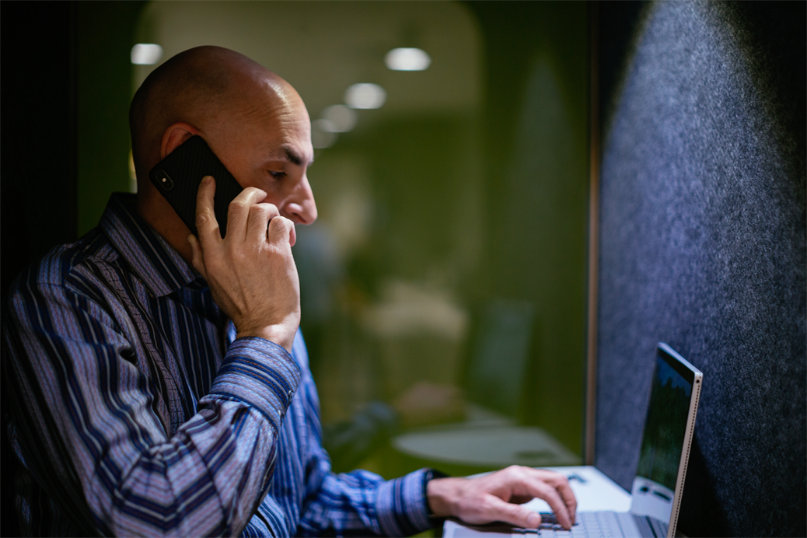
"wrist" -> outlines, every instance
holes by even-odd
[[[462,479],[452,479],[440,471],[433,469],[428,469],[424,484],[424,497],[426,504],[428,514],[430,519],[436,519],[448,517],[452,513],[449,499],[453,498],[449,492],[455,487],[451,482]]]
[[[291,354],[294,339],[296,331],[290,334],[288,330],[284,328],[276,326],[269,326],[255,329],[246,328],[237,332],[236,338],[251,337],[258,337],[269,341],[282,347]]]

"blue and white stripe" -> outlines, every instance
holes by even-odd
[[[234,339],[235,330],[217,308],[199,275],[132,211],[132,196],[114,194],[98,228],[74,244],[58,248],[18,280],[10,299],[5,334],[4,382],[11,404],[13,446],[25,464],[15,482],[24,531],[47,535],[88,534],[197,536],[226,535],[410,534],[429,527],[422,470],[389,482],[365,470],[336,476],[321,445],[318,400],[302,338],[297,337],[291,354],[273,343],[257,338]]]

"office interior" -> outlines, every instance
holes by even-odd
[[[626,489],[635,468],[656,343],[665,340],[705,374],[679,527],[688,536],[805,536],[806,457],[805,398],[806,237],[805,206],[805,2],[345,2],[326,2],[2,2],[2,28],[2,296],[15,275],[53,246],[73,240],[94,227],[112,191],[133,191],[127,119],[128,103],[138,84],[159,61],[194,45],[215,44],[237,49],[279,73],[294,85],[308,105],[316,154],[309,175],[321,215],[316,225],[299,229],[295,255],[302,283],[303,327],[320,393],[323,424],[328,435],[367,430],[362,442],[334,450],[335,469],[361,466],[391,477],[423,464],[455,473],[482,472],[511,463],[535,465],[595,464]],[[426,52],[425,67],[396,69],[384,61],[396,47]],[[11,510],[7,480],[15,465],[3,444],[3,514]],[[373,423],[373,409],[392,410],[394,421]],[[13,535],[13,522],[4,517],[2,535]]]

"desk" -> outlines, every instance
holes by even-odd
[[[566,465],[580,462],[580,458],[571,452],[551,436],[538,427],[505,425],[471,425],[445,426],[429,431],[412,432],[401,435],[393,440],[393,447],[405,454],[431,462],[439,468],[441,463],[452,463],[489,469],[499,468],[512,464],[537,467],[543,467],[549,465]]]
[[[623,511],[627,512],[630,508],[630,494],[593,466],[570,466],[566,467],[547,467],[563,473],[570,478],[570,484],[576,496],[578,503],[578,511],[591,511],[604,510]],[[510,537],[511,533],[486,531],[473,529],[451,520],[444,523],[443,538],[489,538]],[[537,511],[545,512],[551,510],[544,500],[534,499],[525,505]],[[524,538],[523,534],[512,535]]]

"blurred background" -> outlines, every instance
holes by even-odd
[[[2,292],[19,270],[58,243],[72,241],[95,225],[111,192],[132,190],[127,112],[134,89],[155,66],[180,50],[202,44],[224,45],[254,58],[290,81],[306,101],[313,123],[316,160],[308,173],[321,211],[317,224],[300,230],[295,253],[302,282],[303,325],[320,394],[325,437],[336,471],[361,466],[391,477],[427,464],[455,474],[483,471],[516,462],[533,466],[593,462],[623,487],[629,487],[637,456],[632,449],[641,432],[655,345],[664,340],[704,372],[704,385],[679,526],[689,536],[805,536],[805,323],[805,195],[805,50],[805,2],[428,2],[0,2],[1,9],[2,103]],[[3,507],[9,506],[11,488],[3,487]],[[2,476],[10,476],[5,443]]]
[[[391,476],[425,464],[453,472],[480,471],[515,462],[538,465],[582,462],[583,444],[589,160],[589,7],[586,3],[524,2],[154,2],[4,3],[3,36],[28,52],[24,58],[3,46],[3,65],[19,65],[25,77],[4,77],[4,88],[16,88],[23,100],[29,87],[51,86],[47,103],[35,92],[30,103],[20,103],[24,122],[41,122],[51,159],[24,162],[3,177],[3,289],[20,267],[60,241],[72,240],[95,226],[112,191],[134,191],[126,113],[133,91],[156,65],[182,50],[201,44],[223,45],[246,54],[289,80],[305,100],[312,120],[315,162],[308,172],[321,214],[316,225],[299,229],[295,254],[302,282],[303,327],[321,397],[322,416],[337,470],[358,465]],[[31,181],[57,175],[61,177],[32,196]],[[4,126],[4,150],[14,153],[14,134]],[[30,237],[12,233],[22,222]],[[15,113],[4,110],[4,121],[13,122]]]

